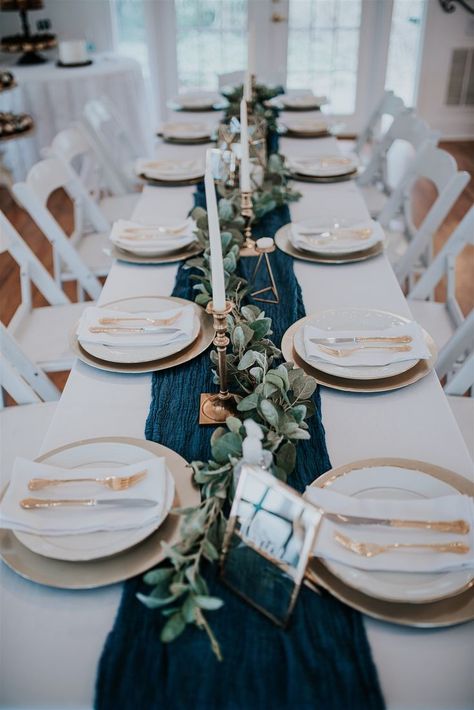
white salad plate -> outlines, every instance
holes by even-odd
[[[315,155],[302,157],[288,158],[287,163],[291,172],[297,174],[310,177],[320,178],[344,176],[353,173],[358,168],[358,162],[357,157],[336,155]]]
[[[354,223],[344,219],[323,219],[315,217],[296,222],[291,224],[292,233],[290,239],[295,248],[317,254],[331,255],[346,254],[354,254],[365,251],[384,239],[382,227],[372,220],[364,222]],[[305,232],[312,232],[321,234],[308,235],[306,244],[304,239],[296,245],[293,233],[300,229],[302,238]],[[364,238],[357,238],[362,229],[364,233]]]

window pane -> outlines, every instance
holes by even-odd
[[[421,32],[425,0],[394,0],[385,86],[387,90],[391,89],[404,100],[408,106],[414,106],[415,98],[417,68],[421,49]]]
[[[218,86],[218,74],[245,69],[247,50],[247,0],[175,0],[177,35],[177,47],[178,83],[181,90],[195,89],[216,90]]]
[[[143,2],[135,0],[115,0],[113,7],[114,7],[116,15],[118,39],[118,50],[120,54],[134,58],[140,62],[145,79],[149,79],[149,68],[148,53],[146,45],[144,11]]]
[[[361,0],[289,0],[288,60],[287,67],[287,85],[289,89],[310,88],[317,94],[326,94],[330,97],[332,113],[347,114],[353,113],[355,106],[360,25],[361,19]]]

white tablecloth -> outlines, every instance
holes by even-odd
[[[23,66],[1,64],[1,68],[14,72],[18,87],[0,95],[0,111],[24,112],[33,116],[36,128],[31,137],[8,142],[5,146],[5,161],[12,171],[15,180],[23,180],[28,170],[40,157],[41,148],[48,146],[55,134],[81,118],[83,107],[88,100],[105,96],[112,101],[143,155],[149,154],[152,131],[146,107],[144,81],[139,63],[133,59],[114,55],[92,55],[93,63],[87,67],[67,68],[57,67],[54,60],[41,65]]]
[[[120,584],[97,591],[67,592],[44,588],[24,580],[3,567],[1,592],[3,611],[1,632],[3,656],[0,660],[0,700],[6,707],[91,708],[97,663],[107,634],[112,626],[121,594]],[[389,393],[365,395],[343,393],[322,388],[322,412],[330,457],[334,467],[363,457],[392,456],[422,459],[450,468],[472,478],[472,463],[435,373],[410,387]],[[472,661],[474,654],[474,623],[443,630],[409,629],[366,619],[366,626],[388,710],[467,710],[472,707],[474,692]],[[112,375],[77,362],[72,371],[42,449],[47,450],[81,438],[114,435],[142,437],[150,404],[150,375]],[[300,283],[307,312],[337,306],[378,307],[407,316],[411,313],[385,256],[358,264],[331,267],[295,261],[295,272]],[[304,198],[291,209],[294,219],[310,215],[337,215],[356,220],[367,218],[367,210],[354,182],[329,185],[297,184]],[[99,300],[103,303],[120,297],[171,293],[177,266],[144,267],[115,263]],[[146,188],[135,212],[135,219],[154,222],[157,214],[181,218],[192,205],[193,188]],[[334,139],[312,141],[282,140],[282,151],[288,155],[312,150],[327,153],[338,150]],[[187,156],[187,148],[174,147],[175,156]]]

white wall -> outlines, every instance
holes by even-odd
[[[68,39],[83,38],[95,45],[97,51],[113,51],[113,29],[110,8],[110,0],[44,0],[44,6],[42,10],[29,12],[28,16],[32,31],[36,31],[36,21],[46,18],[52,22],[52,31],[61,39]],[[14,34],[20,31],[21,26],[18,12],[1,12],[2,35]],[[48,51],[46,56],[53,56]]]
[[[450,106],[445,105],[452,49],[474,47],[474,17],[466,12],[461,6],[457,5],[455,12],[449,14],[443,11],[437,0],[427,0],[428,3],[424,39],[417,106],[417,111],[433,128],[442,131],[443,137],[454,138],[474,138],[474,107]]]

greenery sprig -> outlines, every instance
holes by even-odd
[[[277,131],[277,125],[278,109],[266,103],[278,95],[285,92],[282,86],[269,87],[258,83],[254,88],[253,95],[253,100],[251,104],[254,115],[265,119],[268,131]],[[223,89],[222,93],[229,102],[229,105],[226,110],[224,120],[229,121],[234,116],[240,117],[240,102],[243,96],[243,85],[227,89]]]

